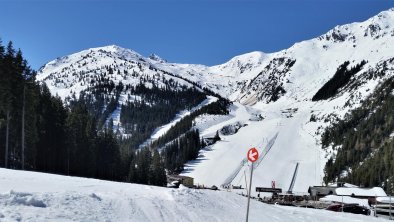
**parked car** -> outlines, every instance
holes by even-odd
[[[344,205],[343,210],[343,212],[347,212],[355,214],[371,215],[370,214],[370,210],[367,208],[363,206],[355,205]]]
[[[218,187],[214,185],[209,189],[214,190],[218,190]]]
[[[344,212],[356,214],[370,215],[370,210],[367,208],[363,206],[361,206],[357,204],[344,204],[342,207],[342,204],[333,204],[326,208],[326,210],[328,210],[338,212]]]
[[[341,212],[342,210],[341,211],[342,205],[340,204],[333,204],[329,206],[325,209],[328,210],[336,212]]]

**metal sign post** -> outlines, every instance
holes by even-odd
[[[390,214],[390,220],[392,220],[391,213],[391,193],[389,199],[390,197],[389,205],[390,203],[390,207],[389,212]]]
[[[258,158],[258,152],[256,148],[250,148],[247,154],[248,160],[252,163],[251,166],[250,175],[250,179],[248,195],[247,209],[246,218],[246,222],[248,222],[249,212],[250,201],[251,191],[252,184],[253,170],[253,164]]]
[[[248,198],[247,207],[246,222],[248,222],[249,210],[250,203],[251,189],[252,182],[253,168],[253,163],[252,161],[251,168],[250,181],[249,185]]]
[[[343,195],[342,196],[342,214],[344,212],[343,209],[344,208]]]
[[[374,200],[375,204],[374,211],[374,216],[377,217],[377,197],[375,194],[375,202]]]

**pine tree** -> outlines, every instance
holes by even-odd
[[[47,86],[43,83],[40,87],[39,101],[37,107],[37,128],[38,132],[37,139],[36,166],[39,171],[67,174],[67,153],[66,140],[67,142],[66,133],[66,120],[68,115],[68,111],[64,106],[60,98],[52,97]]]
[[[88,112],[87,107],[83,104],[76,104],[74,108],[73,106],[67,120],[67,131],[68,142],[67,146],[69,147],[68,155],[69,171],[68,173],[74,175],[92,177],[95,173],[95,168],[96,160],[94,151],[93,146],[97,133],[96,129],[95,122]]]
[[[9,42],[8,47],[7,45],[7,50],[4,55],[1,55],[2,59],[1,65],[1,86],[0,103],[2,111],[5,115],[5,123],[6,127],[5,140],[5,154],[4,165],[7,169],[9,161],[9,154],[10,132],[10,124],[11,114],[13,106],[12,105],[15,100],[15,97],[12,92],[13,81],[12,80],[12,68],[15,50],[13,49],[12,42]],[[0,52],[5,51],[2,46]]]
[[[121,161],[120,156],[119,147],[115,137],[114,136],[111,128],[107,128],[101,133],[97,137],[95,143],[95,154],[97,158],[96,161],[97,170],[96,174],[96,178],[112,180],[120,180],[121,178],[119,174],[121,165],[120,164]]]
[[[220,135],[219,137],[219,133],[217,130],[216,133],[213,139],[214,142],[221,140]]]
[[[158,151],[156,150],[154,150],[152,160],[152,164],[151,168],[152,170],[151,175],[150,184],[160,186],[165,186],[167,183],[166,179],[166,175],[163,162],[162,163],[161,157]]]

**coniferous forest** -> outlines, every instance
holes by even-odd
[[[66,107],[60,99],[51,95],[46,85],[35,81],[35,72],[30,69],[20,50],[15,50],[11,42],[5,47],[0,45],[0,70],[1,76],[0,81],[0,124],[1,136],[0,150],[1,156],[0,165],[7,168],[31,170],[69,175],[81,176],[112,180],[125,180],[128,172],[124,172],[119,149],[119,144],[111,130],[98,130],[97,121],[88,111],[88,107],[80,101]]]
[[[197,158],[199,150],[205,146],[200,138],[198,130],[192,129],[192,122],[194,118],[203,113],[219,114],[226,114],[229,102],[221,98],[216,102],[193,112],[183,120],[174,125],[158,142],[141,147],[142,143],[148,139],[154,129],[169,122],[181,110],[190,109],[198,104],[206,98],[206,91],[186,87],[170,80],[165,87],[159,87],[152,83],[152,87],[148,88],[144,86],[149,79],[141,78],[140,83],[135,86],[121,84],[116,85],[102,77],[102,81],[93,82],[89,89],[90,93],[82,92],[78,99],[73,95],[64,102],[58,97],[52,95],[46,85],[35,80],[36,72],[29,67],[20,50],[15,50],[11,41],[5,47],[0,41],[0,166],[13,169],[21,169],[60,174],[164,186],[166,185],[166,172],[179,172],[185,162]],[[129,102],[122,105],[120,120],[128,137],[122,137],[119,132],[113,130],[112,120],[108,120],[111,113],[118,107],[120,94],[125,91],[135,96],[127,98]]]
[[[324,179],[326,183],[334,181],[343,181],[367,187],[374,186],[380,186],[390,193],[394,190],[394,122],[394,115],[393,111],[394,103],[394,95],[392,92],[394,88],[394,78],[392,77],[381,83],[368,98],[363,101],[360,107],[346,114],[344,119],[336,122],[331,127],[327,128],[322,137],[322,142],[323,148],[331,146],[337,150],[337,154],[329,159],[325,168],[325,175]]]
[[[352,77],[361,70],[363,66],[367,63],[364,59],[363,61],[356,65],[357,66],[351,67],[348,71],[347,67],[349,66],[350,62],[348,61],[344,62],[343,64],[339,66],[336,72],[332,78],[319,89],[317,93],[313,96],[312,101],[316,101],[329,99],[337,94],[339,89],[347,84],[351,78]]]

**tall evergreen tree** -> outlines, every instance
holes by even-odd
[[[37,169],[41,171],[57,173],[67,173],[67,164],[66,131],[66,120],[68,115],[68,111],[64,106],[60,98],[52,97],[47,86],[43,83],[40,88],[39,101],[37,109],[37,125],[38,135],[36,159],[37,163]]]
[[[119,180],[123,179],[118,175],[121,170],[121,161],[119,147],[115,137],[112,131],[112,128],[108,128],[101,133],[99,135],[96,139],[95,144],[96,165],[97,167],[96,178],[112,180]]]
[[[154,185],[161,186],[165,186],[167,183],[166,179],[166,175],[164,167],[164,164],[158,151],[156,150],[154,150],[152,159],[151,170],[151,176],[150,183]]]
[[[89,177],[93,177],[95,173],[95,154],[93,148],[94,141],[97,134],[95,123],[93,119],[90,115],[85,104],[77,104],[71,108],[71,111],[66,123],[67,127],[67,143],[68,141],[67,162],[68,174]]]

